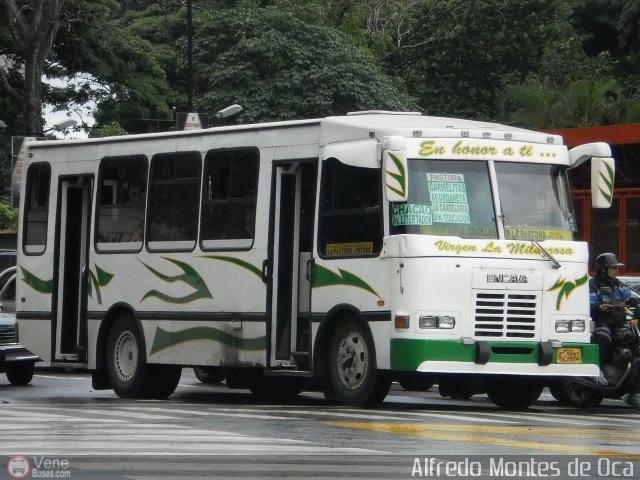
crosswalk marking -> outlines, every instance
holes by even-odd
[[[472,443],[503,446],[519,449],[558,452],[557,442],[566,439],[561,446],[563,453],[611,455],[620,458],[640,458],[633,450],[640,440],[637,428],[640,419],[632,417],[633,411],[618,415],[599,412],[592,415],[580,410],[531,410],[524,412],[511,412],[479,407],[472,413],[467,409],[426,410],[422,408],[395,409],[362,409],[328,405],[258,405],[242,406],[151,401],[117,402],[94,405],[41,404],[37,403],[5,404],[0,410],[0,438],[0,450],[6,454],[41,455],[116,455],[186,456],[190,455],[267,454],[271,455],[380,454],[391,453],[382,449],[353,447],[347,442],[336,445],[274,434],[252,435],[231,432],[224,428],[204,429],[202,424],[215,425],[218,418],[226,426],[235,418],[251,419],[260,422],[278,422],[280,434],[285,422],[318,422],[331,427],[376,431],[396,435],[423,436],[435,441]],[[590,448],[587,443],[592,438],[607,442],[608,449]],[[554,438],[553,443],[540,439]]]
[[[61,419],[68,421],[110,423],[125,422],[131,424],[131,419],[148,420],[175,420],[190,417],[221,416],[270,420],[301,420],[307,418],[327,419],[332,417],[338,419],[351,418],[375,421],[382,420],[391,420],[404,421],[411,419],[421,421],[426,418],[432,418],[438,420],[454,420],[476,423],[509,424],[521,424],[523,420],[548,424],[561,424],[581,426],[611,426],[615,424],[627,426],[640,424],[640,418],[634,418],[635,411],[630,410],[624,415],[608,415],[600,413],[591,413],[572,416],[562,412],[540,411],[522,411],[514,412],[494,410],[475,410],[471,416],[466,410],[456,411],[449,409],[444,412],[423,409],[395,410],[373,409],[369,410],[344,407],[326,407],[279,405],[269,405],[253,407],[208,405],[187,403],[181,404],[158,402],[135,402],[135,404],[106,405],[102,408],[89,408],[80,405],[74,406],[70,410],[68,405],[38,404],[5,405],[0,411],[0,417],[11,417],[30,422]],[[584,412],[580,410],[569,410],[573,412]]]

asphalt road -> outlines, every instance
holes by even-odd
[[[525,412],[501,411],[482,394],[461,402],[441,398],[436,391],[408,392],[396,384],[382,406],[376,409],[352,408],[329,402],[318,392],[306,392],[288,403],[266,403],[256,400],[248,390],[230,390],[224,385],[204,385],[186,368],[176,393],[166,401],[119,399],[112,391],[93,391],[88,373],[38,370],[30,386],[10,386],[2,374],[0,378],[0,457],[10,469],[0,468],[0,478],[11,478],[27,461],[30,471],[24,478],[158,479],[179,478],[463,478],[566,477],[581,478],[637,478],[640,474],[640,413],[619,401],[607,400],[597,409],[584,410],[562,407],[545,391],[537,403]]]

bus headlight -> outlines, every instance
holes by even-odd
[[[555,331],[558,333],[570,333],[574,332],[577,333],[584,333],[586,325],[585,320],[557,320],[555,324]]]
[[[455,326],[455,317],[451,316],[441,316],[440,318],[439,316],[438,328],[445,329],[453,329]]]
[[[441,316],[431,315],[425,316],[419,316],[419,327],[422,329],[451,329],[455,328],[455,317],[446,315]]]

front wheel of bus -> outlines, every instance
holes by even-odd
[[[485,391],[492,402],[501,407],[507,409],[524,409],[528,407],[538,399],[544,387],[544,383],[538,378],[532,377],[505,375],[498,375],[485,378],[484,383]]]
[[[335,398],[344,404],[354,406],[369,405],[382,402],[389,390],[391,383],[391,376],[377,370],[373,341],[369,332],[358,322],[351,319],[346,319],[335,328],[330,337],[328,348],[327,363],[327,386],[330,391],[330,396]]]
[[[120,315],[115,321],[109,332],[107,343],[107,374],[111,386],[116,394],[122,398],[135,398],[144,395],[145,379],[147,375],[147,366],[139,331],[133,319],[128,315]]]

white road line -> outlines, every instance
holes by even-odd
[[[80,377],[62,376],[58,376],[46,374],[47,375],[38,374],[34,374],[34,377],[41,378],[61,379],[78,380],[88,380],[88,377]]]

